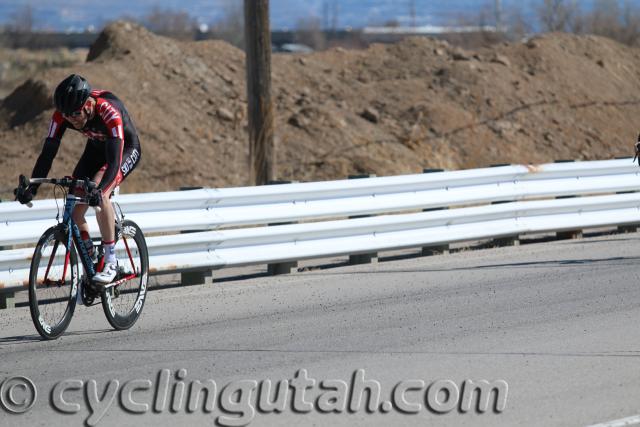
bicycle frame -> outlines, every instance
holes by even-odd
[[[79,228],[73,220],[72,214],[73,210],[76,205],[78,198],[72,194],[67,194],[62,222],[60,224],[65,231],[70,230],[71,232],[66,234],[68,235],[66,245],[67,250],[64,265],[62,279],[64,281],[70,262],[70,254],[74,243],[80,255],[80,259],[90,280],[97,272],[92,259],[82,241]],[[129,280],[136,278],[138,273],[126,239],[123,237],[124,243],[129,260],[133,269],[133,274],[128,275],[109,285],[108,287],[117,286]],[[55,246],[50,258],[43,282],[47,282],[49,270],[55,257],[57,246]]]
[[[73,248],[72,243],[79,249],[82,263],[89,277],[93,277],[96,273],[92,260],[85,246],[81,242],[81,238],[79,229],[73,220],[72,215],[73,210],[76,204],[76,197],[69,193],[66,198],[63,220],[59,225],[64,231],[71,230],[71,233],[65,233],[67,236],[67,241],[65,245],[67,250],[66,252],[62,277],[63,283],[70,263],[70,255]],[[49,271],[55,257],[58,243],[56,243],[51,253],[43,281],[47,284]]]
[[[66,225],[67,229],[71,231],[68,236],[67,249],[71,250],[72,237],[76,247],[79,251],[81,257],[81,261],[90,279],[92,277],[96,274],[93,262],[84,244],[82,244],[82,240],[79,229],[73,220],[72,213],[77,201],[76,197],[69,193],[66,198],[65,208],[62,223]],[[65,259],[65,270],[67,263]]]

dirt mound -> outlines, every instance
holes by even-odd
[[[61,48],[44,50],[11,49],[0,47],[0,99],[7,96],[29,76],[39,71],[53,67],[68,67],[84,61],[86,54],[86,49],[73,49]]]
[[[140,51],[143,47],[145,42],[149,43],[152,39],[151,35],[140,26],[129,22],[117,22],[105,28],[94,43],[89,50],[87,57],[87,61],[93,61],[100,57],[103,59],[112,59],[127,55],[134,51]],[[152,42],[149,46],[153,46]]]
[[[0,104],[0,111],[4,112],[0,116],[4,122],[5,126],[14,127],[27,123],[49,108],[52,104],[50,89],[44,81],[29,79],[17,88],[6,98]]]
[[[412,37],[394,45],[374,45],[362,52],[337,49],[306,55],[273,55],[273,97],[275,102],[278,178],[306,181],[343,178],[351,173],[373,173],[383,175],[421,172],[424,167],[465,168],[508,162],[545,162],[561,159],[604,159],[628,154],[638,132],[636,118],[640,112],[640,51],[600,37],[550,34],[527,41],[467,51],[438,40]],[[96,88],[108,88],[125,101],[140,133],[143,151],[141,167],[124,185],[123,191],[171,190],[183,186],[226,186],[247,184],[246,96],[243,52],[221,41],[182,42],[154,35],[136,24],[118,22],[106,28],[89,52],[87,62],[76,67],[52,69],[38,74],[2,102],[0,115],[8,118],[0,122],[0,196],[6,197],[18,173],[29,173],[39,149],[52,110],[44,99],[57,82],[73,71],[85,75]],[[68,131],[51,174],[68,174],[83,148],[83,139]]]

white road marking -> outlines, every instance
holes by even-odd
[[[586,427],[622,427],[635,425],[640,424],[640,415],[636,415],[629,417],[620,419],[592,425]]]

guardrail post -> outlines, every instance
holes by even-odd
[[[8,250],[12,249],[12,246],[1,246],[0,244],[0,251],[3,250]],[[0,199],[0,203],[4,202],[2,201],[4,200]],[[1,299],[1,294],[0,297]]]
[[[502,247],[519,246],[520,242],[519,235],[514,235],[512,236],[507,236],[493,239],[491,244],[495,247]],[[497,201],[491,202],[492,206],[493,205],[508,203],[514,202],[512,200],[501,200]],[[511,166],[511,163],[502,163],[500,164],[493,164],[489,167],[496,167]]]
[[[622,225],[617,227],[617,232],[620,233],[632,233],[637,232],[639,224],[629,224],[625,225]],[[624,156],[622,157],[615,157],[616,160],[627,160],[633,161],[633,157],[629,156]],[[619,192],[616,192],[616,194],[624,194],[635,193],[635,191],[623,191]]]
[[[620,233],[633,233],[637,232],[639,224],[629,224],[625,225],[621,225],[617,227],[617,232]],[[621,192],[616,192],[616,194],[624,194],[635,193],[635,191],[619,191]],[[627,159],[625,158],[615,158],[618,159]]]
[[[205,285],[213,283],[213,274],[211,270],[193,271],[179,273],[181,274],[181,285]]]
[[[297,261],[289,261],[287,262],[272,263],[267,266],[269,276],[270,275],[275,275],[290,274],[294,271],[297,271],[298,263]],[[278,185],[296,183],[299,181],[275,180],[267,181],[267,185]],[[269,223],[268,226],[274,226],[283,225],[294,224],[297,222],[282,222],[280,223]]]
[[[493,239],[493,246],[496,247],[500,247],[519,246],[520,244],[519,236],[506,236],[508,237],[497,238]]]
[[[627,233],[633,233],[637,232],[639,224],[628,224],[626,225],[621,225],[617,227],[617,232],[622,234]],[[624,191],[620,192],[616,192],[616,194],[621,194],[636,193],[633,191]]]
[[[181,285],[207,285],[213,283],[213,273],[211,269],[204,269],[198,270],[188,271],[180,273],[181,277]],[[179,191],[185,191],[202,189],[204,187],[180,187]],[[188,230],[184,231],[181,231],[180,234],[184,234],[202,231],[205,230]]]
[[[0,291],[0,309],[4,309],[15,308],[15,294],[14,292]]]
[[[6,309],[15,307],[15,293],[7,291],[0,289],[0,309]],[[6,246],[0,246],[0,251],[4,250],[8,250],[12,249],[12,245]],[[0,199],[0,203],[2,203],[2,199]]]
[[[377,262],[378,258],[378,252],[369,252],[371,253],[355,254],[349,255],[349,259],[348,264],[351,265],[366,264],[370,263]],[[347,179],[363,179],[376,177],[376,174],[357,174],[353,175],[349,175]],[[357,215],[353,216],[349,216],[349,219],[353,219],[370,217],[373,215]]]
[[[617,228],[617,232],[622,234],[629,233],[633,233],[637,232],[638,228],[637,225],[626,225],[622,226],[618,226]]]
[[[500,247],[519,246],[520,242],[519,235],[514,235],[508,236],[498,238],[494,238],[491,243],[495,247]],[[490,204],[498,204],[509,203],[508,201],[497,201]]]
[[[583,234],[583,229],[576,229],[574,230],[569,230],[556,233],[556,239],[560,240],[569,239],[577,239],[582,238]],[[574,195],[566,195],[564,196],[559,196],[555,199],[560,199],[575,198],[579,196]],[[568,160],[557,160],[553,163],[568,163],[575,162],[575,160]]]
[[[427,256],[445,254],[450,254],[450,244],[442,244],[444,245],[423,246],[421,252],[421,256]],[[424,168],[422,173],[433,173],[444,172],[444,169],[434,168]],[[446,210],[450,207],[440,207],[436,208],[432,208],[424,209],[421,211],[425,212],[442,210]]]

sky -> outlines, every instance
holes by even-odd
[[[314,17],[323,22],[330,22],[336,10],[338,28],[378,25],[394,19],[402,23],[411,24],[411,4],[414,4],[417,25],[446,25],[456,21],[459,16],[466,14],[476,14],[483,8],[492,10],[495,0],[450,0],[444,1],[422,0],[270,0],[271,24],[272,29],[293,29],[301,19]],[[185,10],[202,23],[209,24],[222,18],[230,7],[242,7],[243,0],[88,0],[0,0],[0,24],[10,23],[17,10],[28,4],[33,8],[36,26],[40,29],[51,29],[60,31],[81,30],[91,26],[100,28],[104,23],[124,15],[143,17],[156,5],[164,9]],[[501,0],[504,8],[519,5],[529,13],[531,0],[518,1],[514,0]]]

